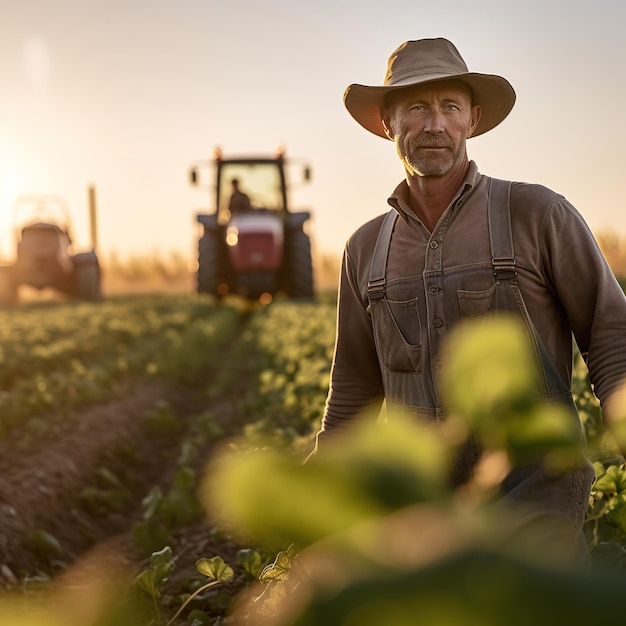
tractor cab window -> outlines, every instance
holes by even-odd
[[[282,172],[276,161],[268,162],[249,163],[225,162],[221,164],[218,180],[218,221],[223,224],[227,222],[232,215],[248,211],[259,210],[281,212],[285,210],[284,191],[284,184],[282,178]]]
[[[18,244],[18,249],[33,251],[41,255],[57,253],[62,242],[68,245],[69,241],[65,233],[55,226],[46,224],[37,224],[23,228],[21,235],[21,239]]]

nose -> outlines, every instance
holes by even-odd
[[[444,132],[444,119],[442,113],[437,109],[431,109],[426,119],[424,131],[431,134],[439,134]]]

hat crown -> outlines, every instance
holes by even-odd
[[[406,41],[394,51],[389,59],[387,71],[384,82],[385,86],[400,85],[419,77],[442,77],[468,73],[468,68],[455,46],[449,41],[443,38]]]
[[[350,84],[344,93],[344,104],[355,120],[369,131],[385,139],[390,139],[382,122],[381,112],[385,106],[387,97],[391,92],[453,79],[458,79],[468,85],[472,93],[472,102],[481,106],[480,120],[471,137],[475,137],[489,131],[505,119],[514,105],[516,98],[514,89],[506,79],[498,75],[473,72],[469,72],[465,62],[454,45],[445,38],[433,38],[405,42],[394,51],[389,59],[384,85],[380,86],[371,86],[356,84]]]

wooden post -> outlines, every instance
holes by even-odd
[[[97,235],[96,212],[96,193],[94,185],[88,187],[89,204],[90,224],[91,243],[93,251],[95,251],[97,247]]]

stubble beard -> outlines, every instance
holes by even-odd
[[[453,169],[455,164],[459,161],[459,147],[448,140],[440,139],[432,140],[418,139],[411,143],[405,142],[405,146],[396,136],[396,145],[398,154],[406,169],[409,174],[425,177],[439,177],[443,176]],[[429,147],[445,148],[447,149],[436,154],[426,152],[424,149]]]

